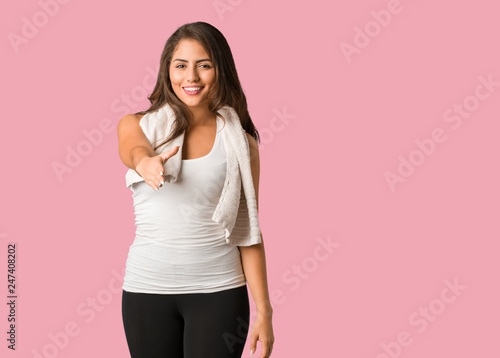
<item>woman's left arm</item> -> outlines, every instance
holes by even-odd
[[[250,334],[250,342],[251,356],[256,350],[257,340],[261,341],[262,351],[259,358],[266,358],[270,357],[273,347],[274,341],[274,337],[272,325],[272,317],[273,311],[269,296],[264,245],[262,233],[261,234],[262,243],[249,246],[239,246],[243,270],[254,301],[257,309],[257,317]],[[259,176],[260,178],[260,163],[258,146],[256,140],[246,132],[249,141],[251,162],[251,168],[258,210]]]

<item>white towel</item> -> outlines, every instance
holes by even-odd
[[[227,173],[220,199],[212,217],[213,220],[223,226],[225,230],[225,239],[227,244],[238,246],[249,246],[262,242],[257,209],[255,191],[251,171],[249,142],[236,111],[231,107],[226,105],[218,111],[225,119],[224,136],[227,160]],[[170,105],[166,104],[155,112],[145,114],[140,121],[140,125],[151,145],[161,143],[173,129],[175,114]],[[164,178],[167,183],[176,182],[182,163],[182,152],[184,137],[184,131],[181,134],[169,142],[156,149],[157,154],[167,151],[179,146],[179,150],[175,155],[168,159],[164,167]],[[133,183],[145,180],[134,170],[130,168],[126,174],[126,186],[130,187]]]

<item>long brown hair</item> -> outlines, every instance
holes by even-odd
[[[212,25],[205,22],[193,22],[181,26],[168,38],[161,56],[159,73],[155,87],[152,93],[147,97],[152,105],[146,110],[134,114],[140,115],[156,111],[166,103],[171,106],[176,119],[173,131],[170,136],[154,148],[155,150],[179,135],[189,127],[188,118],[192,118],[192,114],[187,107],[177,96],[172,88],[169,74],[169,70],[174,50],[180,41],[184,39],[190,39],[198,41],[209,55],[215,68],[215,82],[207,93],[209,111],[219,116],[217,111],[226,105],[231,106],[236,112],[243,128],[248,133],[260,143],[260,136],[252,121],[248,111],[246,97],[241,86],[235,65],[232,53],[226,39],[220,31]]]

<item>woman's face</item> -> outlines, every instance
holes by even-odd
[[[215,83],[215,69],[209,56],[198,41],[190,39],[184,39],[179,42],[173,54],[169,71],[171,83],[174,92],[181,101],[189,107],[201,107],[208,106],[207,99],[207,95],[208,89]],[[190,91],[189,89],[195,89]]]

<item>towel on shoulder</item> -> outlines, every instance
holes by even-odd
[[[213,215],[211,219],[224,227],[226,243],[235,246],[250,246],[262,242],[257,209],[254,184],[251,172],[249,142],[235,109],[226,105],[217,112],[225,118],[225,127],[223,133],[226,145],[227,169],[226,177],[220,198]],[[141,128],[152,145],[159,143],[167,137],[173,129],[175,114],[170,105],[166,104],[154,112],[145,114],[140,121]],[[164,167],[164,178],[166,182],[176,182],[182,163],[182,152],[184,137],[184,132],[172,140],[156,149],[157,154],[167,151],[179,146],[177,154],[168,159]],[[145,180],[134,170],[129,168],[126,174],[126,186],[129,187],[134,183]]]

